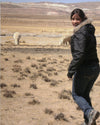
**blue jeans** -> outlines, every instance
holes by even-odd
[[[93,86],[93,85],[99,74],[99,64],[91,64],[93,65],[83,66],[80,68],[78,70],[75,74],[73,80],[72,94],[73,98],[78,105],[82,110],[84,113],[84,118],[87,122],[88,118],[88,115],[91,110],[92,109],[93,109],[91,101],[89,94]]]

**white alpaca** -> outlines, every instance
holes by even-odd
[[[19,41],[21,37],[20,33],[19,32],[15,32],[13,36],[13,37],[15,41],[15,45],[19,45]]]
[[[68,42],[70,45],[71,36],[67,36],[61,40],[60,45],[67,45]]]

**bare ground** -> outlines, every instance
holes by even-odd
[[[72,81],[69,81],[66,75],[68,66],[71,59],[71,57],[70,52],[68,47],[54,46],[16,46],[7,44],[3,44],[1,47],[1,74],[0,76],[1,80],[0,84],[1,90],[1,125],[63,125],[80,125],[83,120],[83,116],[82,112],[77,106],[74,102],[71,95]],[[99,104],[100,100],[99,95],[100,97],[100,76],[99,76],[91,92],[92,101],[94,106],[96,110],[100,110],[100,106]],[[100,123],[100,119],[97,120],[97,125],[99,125]],[[100,57],[100,51],[99,53],[98,51],[99,55]]]

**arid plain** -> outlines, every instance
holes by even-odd
[[[52,13],[55,15],[36,14],[32,14],[32,10],[28,10],[27,8],[17,7],[11,4],[2,4],[1,9],[1,38],[0,69],[0,94],[1,92],[0,99],[0,124],[3,125],[80,125],[83,121],[83,116],[82,112],[79,108],[74,102],[71,95],[72,87],[72,81],[67,78],[67,72],[68,66],[71,60],[70,45],[64,46],[59,45],[64,36],[68,36],[73,33],[73,28],[70,21],[69,16],[63,15],[59,15]],[[100,75],[95,83],[95,84],[91,92],[91,96],[93,105],[95,109],[100,111]],[[96,29],[97,43],[97,49],[99,60],[100,58],[100,21],[98,18],[93,21]],[[14,44],[14,40],[12,36],[14,32],[19,32],[22,36],[20,40],[20,44],[15,46]],[[97,121],[97,125],[100,125],[100,117]]]

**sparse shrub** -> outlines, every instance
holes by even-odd
[[[18,87],[19,89],[20,85],[14,84],[13,84],[10,86],[15,88]]]
[[[15,57],[15,55],[12,55],[12,57]]]
[[[33,96],[33,94],[29,93],[25,93],[25,96]]]
[[[77,110],[81,110],[79,106],[76,107]]]
[[[27,77],[28,75],[26,73],[22,72],[20,72],[20,76],[23,77]]]
[[[38,74],[37,73],[33,73],[32,77],[31,75],[30,78],[32,80],[36,80],[38,78]]]
[[[8,58],[5,58],[5,61],[8,61]]]
[[[48,72],[48,74],[47,72],[48,76],[52,76],[52,73]]]
[[[1,74],[0,77],[0,79],[3,79],[4,78]]]
[[[100,86],[100,81],[99,81],[94,85],[99,86]]]
[[[31,84],[30,87],[31,88],[37,89],[37,88],[36,84]]]
[[[46,112],[44,113],[51,115],[49,114],[53,114],[53,111],[50,109],[46,108],[44,112]]]
[[[4,71],[4,68],[0,68],[1,71]]]
[[[64,61],[60,61],[60,63],[64,63]]]
[[[42,75],[42,79],[43,78],[45,82],[51,82],[51,78],[50,80],[47,76]]]
[[[26,67],[24,71],[27,73],[31,73],[30,68],[28,67]]]
[[[4,83],[1,83],[0,86],[2,88],[6,87],[8,86]]]
[[[32,105],[39,104],[41,103],[37,100],[35,99],[34,99],[28,103]]]
[[[38,69],[38,66],[35,64],[31,64],[31,67],[35,68],[34,67],[37,69]]]
[[[58,83],[58,81],[54,80],[53,79],[50,85],[52,86],[56,86]]]
[[[63,120],[68,122],[68,120],[66,119],[64,114],[63,113],[59,113],[59,114],[55,116],[55,120]]]
[[[13,98],[13,94],[14,95],[17,93],[14,91],[10,91],[6,90],[4,94],[2,95],[8,98]]]
[[[26,59],[30,60],[32,58],[29,56],[27,56]]]
[[[54,75],[58,75],[58,73],[56,72],[54,72]]]
[[[27,43],[24,41],[22,41],[22,43]]]
[[[13,62],[17,63],[22,63],[24,62],[20,59],[17,60]]]
[[[6,36],[6,34],[2,33],[0,35],[2,36]]]
[[[48,70],[46,71],[56,71],[56,69],[52,67],[50,67],[46,69]]]
[[[58,56],[61,58],[64,56],[60,55]]]
[[[22,76],[20,76],[19,78],[18,76],[18,80],[24,80],[26,78]]]
[[[39,62],[47,62],[46,58],[41,58],[43,59],[36,60]]]
[[[40,65],[43,67],[46,67],[47,65],[45,63]]]
[[[20,65],[13,65],[13,69],[11,69],[15,72],[19,72],[23,70],[22,69]]]
[[[66,99],[70,100],[71,96],[71,91],[64,90],[63,89],[59,95],[59,98],[62,99]]]

